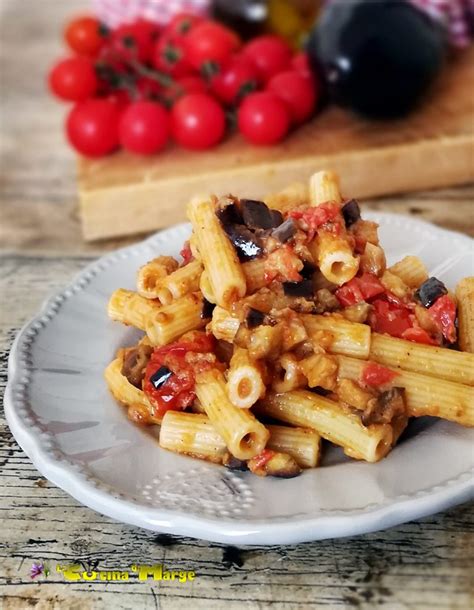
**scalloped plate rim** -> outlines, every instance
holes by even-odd
[[[13,391],[22,373],[19,361],[18,347],[28,330],[41,319],[59,296],[70,290],[89,275],[100,264],[105,266],[102,271],[123,253],[165,241],[171,232],[180,231],[188,227],[188,223],[180,223],[156,233],[137,243],[112,251],[86,265],[64,288],[45,300],[36,315],[23,325],[11,347],[8,363],[8,379],[4,399],[5,415],[13,436],[41,474],[82,504],[102,514],[121,522],[158,532],[195,537],[215,542],[252,545],[291,544],[302,542],[355,535],[376,531],[430,515],[470,499],[474,497],[473,469],[462,472],[458,476],[432,488],[417,492],[415,497],[401,496],[359,509],[322,512],[314,516],[294,519],[282,518],[269,521],[202,517],[162,508],[154,508],[115,496],[107,491],[99,489],[63,464],[48,456],[41,447],[34,433],[25,426],[16,412]],[[408,222],[419,229],[428,230],[443,234],[466,244],[474,245],[474,240],[468,236],[436,226],[429,222],[390,212],[367,211],[365,217],[374,220],[382,217],[398,222]]]

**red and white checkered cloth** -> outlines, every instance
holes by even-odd
[[[93,8],[94,12],[101,21],[111,28],[114,28],[123,23],[130,23],[140,18],[149,20],[149,21],[162,24],[167,24],[175,14],[183,12],[189,12],[200,15],[206,14],[211,0],[92,0]]]
[[[435,19],[441,21],[447,29],[449,35],[449,39],[452,45],[462,48],[468,46],[474,36],[474,0],[411,0],[412,3]]]
[[[210,0],[92,0],[94,11],[100,19],[110,27],[114,28],[123,23],[129,23],[141,18],[147,19],[153,22],[165,24],[176,14],[180,12],[192,12],[196,14],[206,14],[210,4]],[[447,29],[451,44],[457,47],[466,47],[474,36],[474,0],[409,0],[416,6],[444,24]]]

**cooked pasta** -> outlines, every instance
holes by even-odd
[[[265,386],[262,374],[262,365],[251,359],[247,350],[237,346],[231,359],[227,377],[227,391],[230,401],[236,406],[242,408],[251,408],[255,402],[265,394]]]
[[[269,433],[265,426],[257,420],[250,410],[239,408],[232,404],[228,396],[224,376],[216,369],[212,369],[201,374],[196,381],[196,394],[203,406],[209,419],[222,437],[232,455],[241,460],[247,460],[259,454],[264,448],[269,437]]]
[[[221,226],[215,212],[212,199],[206,199],[194,198],[190,203],[187,210],[189,219],[192,223],[197,244],[202,261],[208,276],[212,292],[218,304],[223,307],[228,306],[240,297],[244,297],[246,290],[245,278],[236,253]]]
[[[388,424],[376,424],[366,427],[361,422],[359,416],[346,410],[337,403],[328,399],[304,390],[297,390],[280,394],[270,394],[262,401],[259,412],[296,426],[300,426],[316,430],[322,437],[344,448],[344,452],[351,457],[372,462],[378,461],[388,453],[392,445],[393,437],[392,427]]]
[[[458,304],[459,338],[459,344],[461,349],[466,352],[474,353],[474,277],[469,277],[460,281],[456,287],[456,296]]]
[[[423,262],[417,256],[406,256],[400,261],[391,266],[388,271],[397,276],[407,285],[411,288],[418,288],[422,283],[428,279],[428,272]]]
[[[474,426],[474,388],[463,384],[431,377],[418,373],[397,369],[391,369],[395,374],[391,384],[405,388],[408,415],[417,417],[427,415],[432,415],[460,423],[466,426]],[[362,379],[363,371],[368,362],[342,356],[338,356],[339,366],[339,377],[358,381]]]
[[[474,278],[463,279],[456,288],[456,299],[440,279],[430,277],[421,259],[410,255],[388,268],[375,221],[363,220],[357,200],[342,198],[337,175],[327,170],[312,175],[308,185],[295,185],[262,201],[226,196],[195,197],[186,208],[193,228],[181,251],[182,260],[160,255],[138,269],[136,291],[117,289],[108,302],[108,318],[145,332],[136,344],[119,350],[104,375],[113,398],[126,407],[129,419],[140,425],[160,424],[159,444],[161,448],[259,476],[291,477],[320,464],[321,438],[342,448],[347,456],[374,463],[388,455],[412,417],[435,416],[466,426],[474,426]]]
[[[147,318],[145,328],[147,335],[152,345],[160,346],[169,343],[189,331],[200,328],[205,325],[207,321],[202,315],[203,305],[201,293],[191,293],[158,310]]]
[[[387,366],[398,367],[410,371],[421,373],[441,379],[449,380],[474,386],[474,354],[465,353],[438,347],[416,343],[380,334],[373,333],[370,344],[370,358]]]

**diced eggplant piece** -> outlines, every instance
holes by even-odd
[[[281,213],[269,209],[267,205],[262,201],[246,199],[242,199],[240,202],[240,209],[244,223],[250,230],[262,229],[266,230],[271,229],[282,223],[282,217]]]
[[[283,223],[283,214],[279,211],[270,209],[270,213],[272,220],[272,227],[277,227]]]
[[[246,227],[242,225],[225,225],[224,229],[235,248],[240,261],[246,261],[254,259],[261,256],[263,254],[264,250],[261,240]]]
[[[228,468],[232,470],[243,471],[247,471],[248,469],[246,462],[238,459],[228,452],[227,451],[223,458],[223,465]]]
[[[214,309],[216,305],[207,300],[208,299],[203,298],[203,302],[201,314],[201,319],[207,319],[212,317],[212,314]]]
[[[443,282],[434,277],[431,277],[422,284],[415,293],[415,297],[420,301],[423,306],[427,308],[431,307],[435,302],[438,298],[444,295],[448,292],[446,287]]]
[[[124,358],[121,371],[122,375],[124,375],[132,385],[140,389],[142,388],[142,383],[147,365],[153,349],[151,346],[140,344],[138,346],[127,351]]]
[[[366,408],[361,416],[361,420],[364,426],[368,426],[372,424],[376,424],[391,423],[394,418],[406,415],[405,388],[395,386],[389,390],[381,393],[378,398],[370,400]]]
[[[265,317],[265,313],[262,312],[253,308],[250,308],[246,318],[246,322],[247,328],[251,329],[256,327],[264,323]]]
[[[285,243],[294,236],[297,230],[296,224],[293,218],[289,218],[272,231],[271,235],[275,238],[282,243]]]
[[[161,366],[150,378],[150,382],[151,382],[155,389],[158,389],[164,385],[169,379],[173,374],[173,373],[169,368],[165,366]]]
[[[305,279],[311,279],[313,274],[316,270],[317,267],[311,262],[307,260],[303,261],[303,267],[301,271],[299,272],[301,276]]]
[[[262,466],[260,463],[260,456],[252,457],[247,463],[248,467],[251,472],[259,476],[271,476],[283,478],[292,478],[301,474],[302,470],[294,458],[288,454],[275,451],[272,451],[271,457]]]
[[[308,297],[313,295],[313,285],[311,280],[303,280],[299,282],[283,282],[283,288],[285,296],[298,297]]]
[[[224,229],[228,226],[243,224],[243,220],[238,204],[235,202],[217,209],[216,214],[224,228]]]
[[[361,213],[360,208],[358,203],[356,199],[351,199],[342,206],[341,211],[345,221],[346,227],[348,228],[356,222],[361,218]]]

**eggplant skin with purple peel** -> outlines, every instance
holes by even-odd
[[[446,33],[443,27],[407,1],[401,0],[333,0],[324,10],[315,28],[309,37],[306,48],[312,67],[325,82],[330,99],[368,118],[381,119],[397,118],[405,115],[415,108],[441,71],[445,60],[447,45]]]

